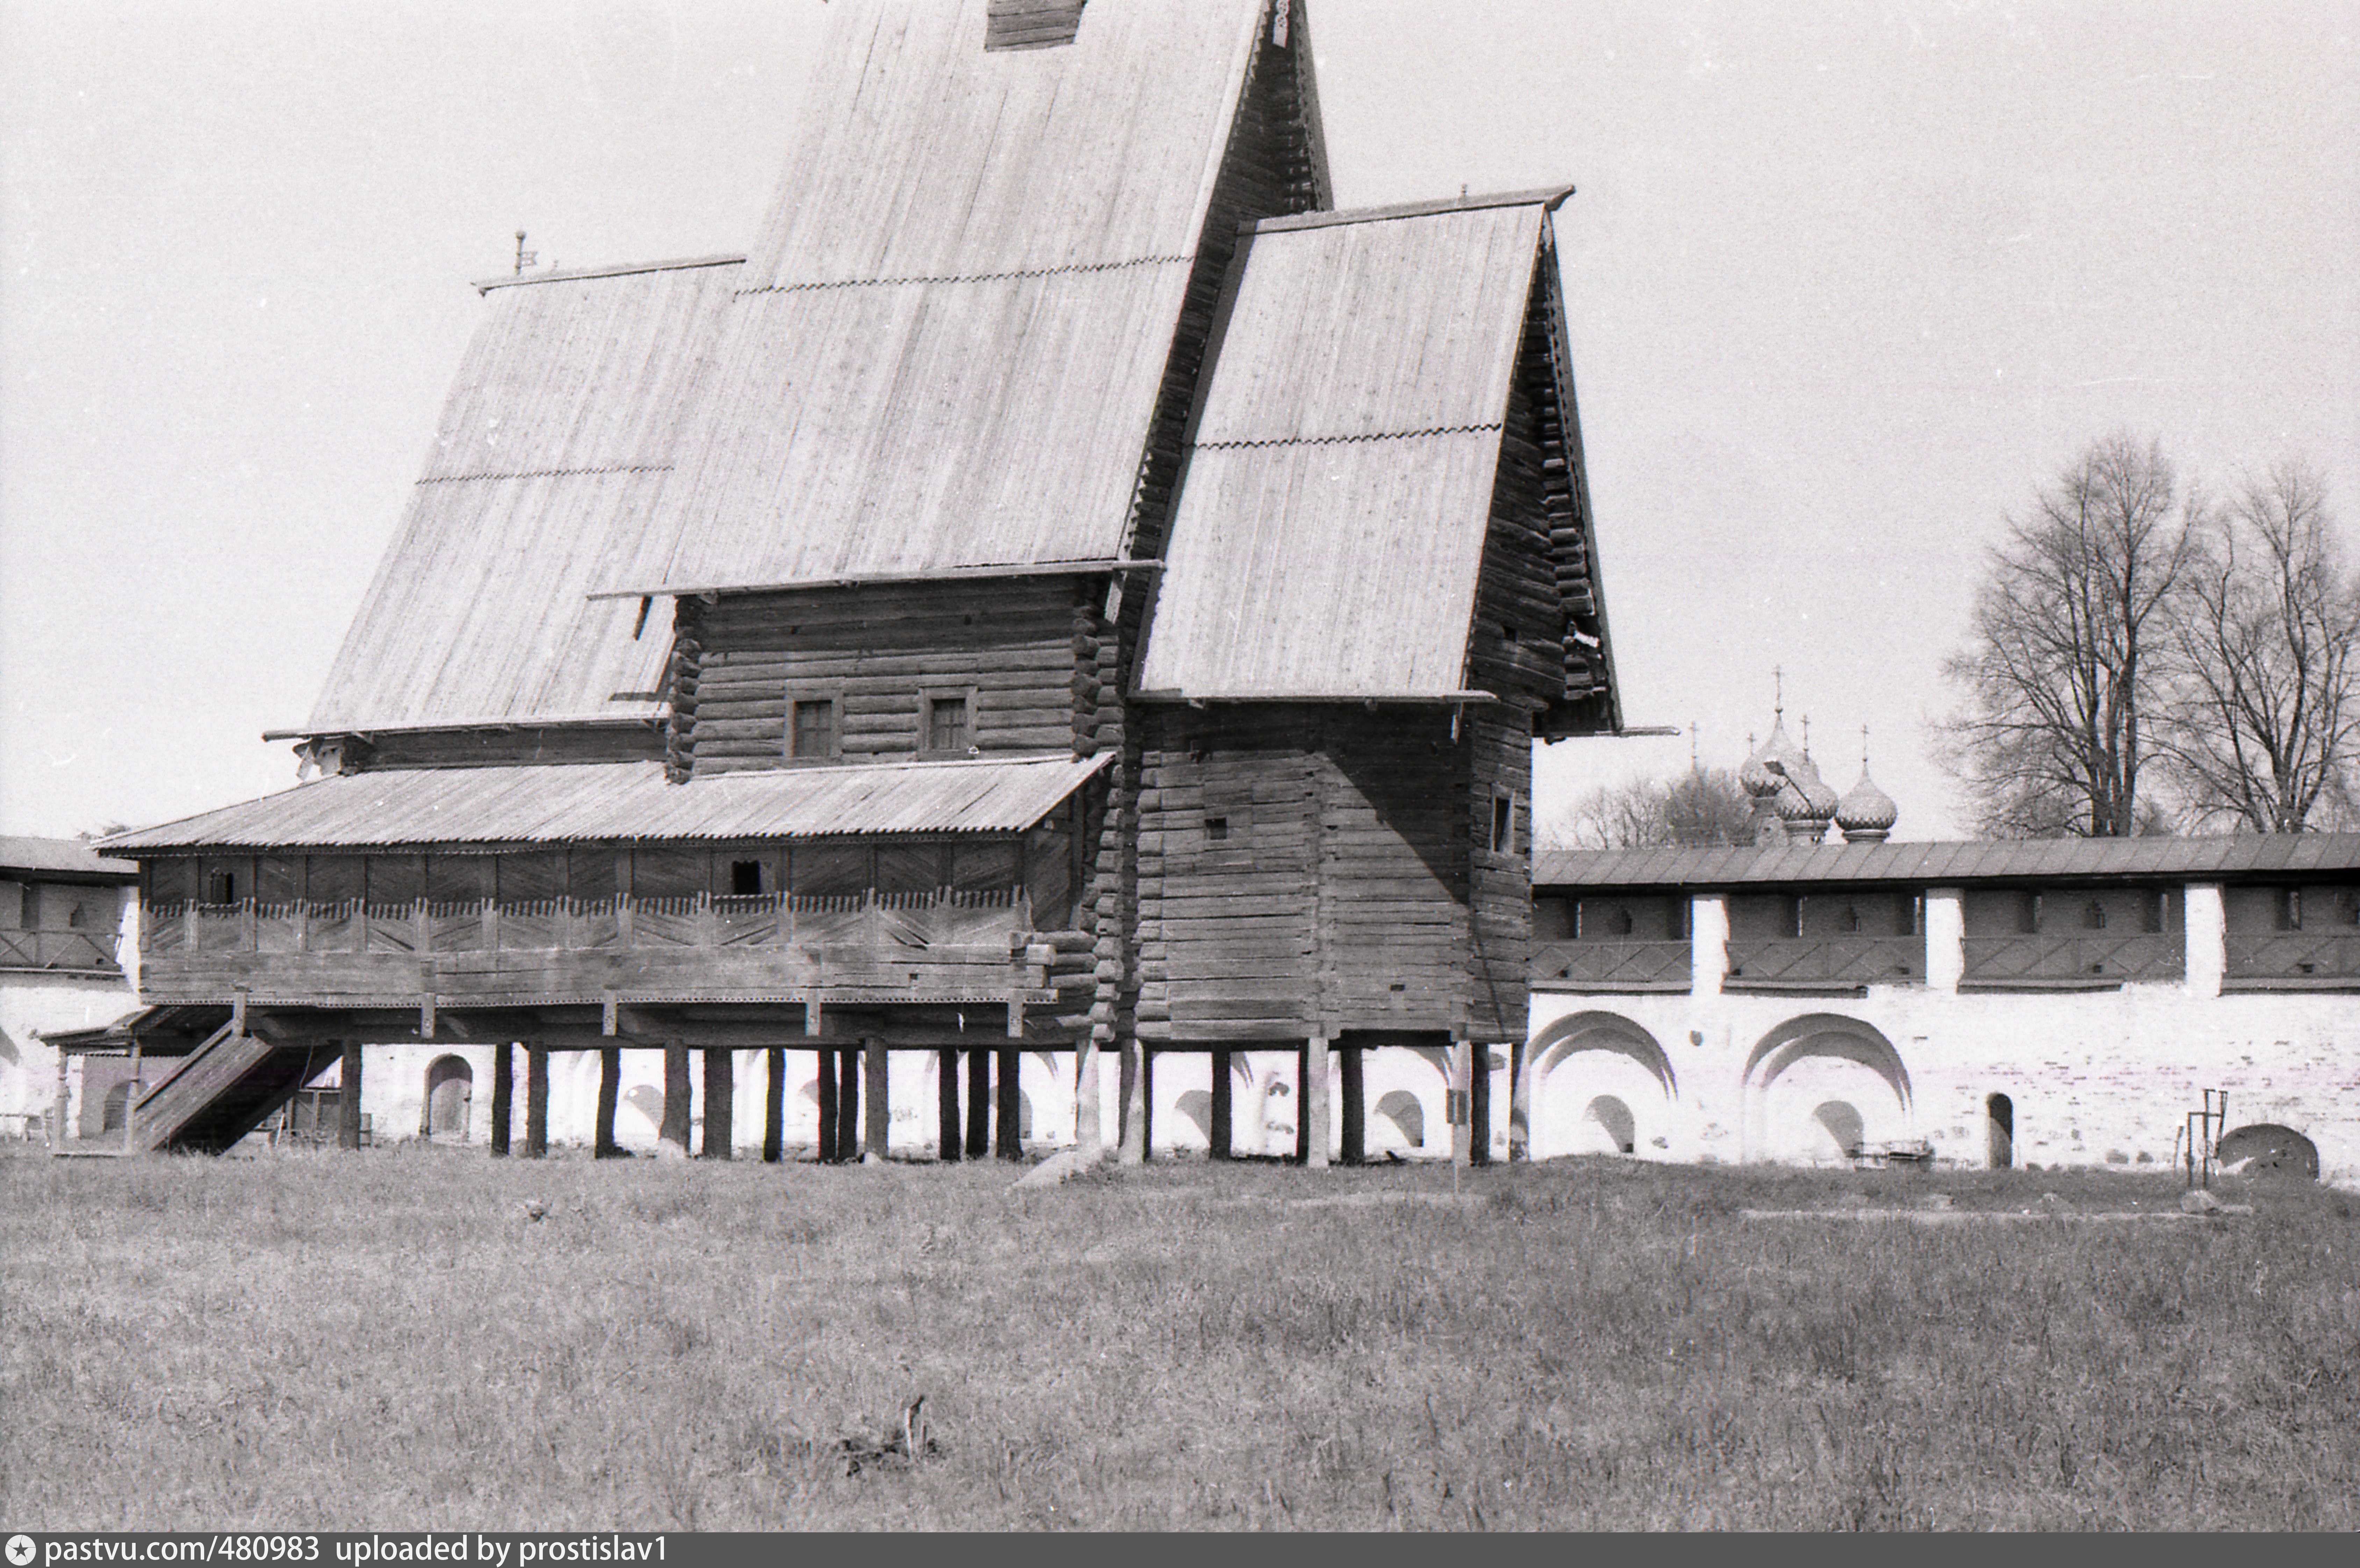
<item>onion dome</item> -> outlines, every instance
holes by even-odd
[[[1872,781],[1864,762],[1860,779],[1839,803],[1835,818],[1847,842],[1868,841],[1884,841],[1897,819],[1897,806],[1894,801]]]
[[[1786,784],[1790,765],[1801,757],[1786,733],[1782,715],[1775,724],[1768,740],[1746,761],[1740,772],[1741,785],[1758,802],[1779,795]]]

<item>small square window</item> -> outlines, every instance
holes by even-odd
[[[1493,798],[1490,840],[1491,852],[1502,854],[1514,853],[1514,820],[1515,800],[1513,795],[1495,795]]]
[[[733,896],[759,896],[769,891],[764,887],[763,864],[759,860],[741,860],[730,861],[730,890]]]
[[[1204,823],[1207,839],[1211,840],[1224,840],[1228,839],[1229,829],[1229,819],[1225,817],[1208,817]]]
[[[227,871],[213,871],[207,877],[206,902],[219,906],[237,903],[238,894],[235,873]]]
[[[796,699],[792,705],[792,712],[790,756],[799,759],[825,759],[836,755],[836,713],[835,700],[825,696]]]
[[[925,750],[936,752],[963,752],[967,750],[969,723],[968,700],[963,696],[931,696],[926,699],[925,718]]]

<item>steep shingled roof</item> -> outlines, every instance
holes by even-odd
[[[469,345],[399,531],[349,630],[305,729],[311,733],[462,722],[652,716],[652,697],[611,701],[616,692],[651,692],[670,651],[662,631],[633,640],[637,604],[585,598],[619,565],[661,558],[648,522],[672,464],[680,412],[730,297],[737,258],[722,258],[525,279],[486,287],[489,312]]]
[[[1505,417],[1548,207],[1567,192],[1553,190],[1372,214],[1333,214],[1262,223],[1246,252],[1185,469],[1140,684],[1142,692],[1207,698],[1338,696],[1443,696],[1460,688]]]

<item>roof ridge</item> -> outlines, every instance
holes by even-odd
[[[759,285],[737,291],[739,296],[874,287],[934,285],[1004,280],[1112,271],[1149,266],[1194,263],[1193,256],[1144,256],[1114,261],[1062,264],[1058,266],[986,273],[921,276],[858,278]]]
[[[1393,431],[1326,435],[1201,441],[1190,444],[1195,450],[1256,448],[1297,445],[1330,444],[1419,438],[1428,436],[1503,431],[1504,421]]]
[[[470,285],[481,295],[497,289],[535,284],[633,275],[661,271],[690,269],[742,264],[747,259],[744,254],[728,254],[636,263],[624,263],[530,273],[475,281]]]
[[[1304,229],[1429,215],[1437,215],[1509,206],[1540,205],[1553,210],[1576,192],[1573,184],[1352,209],[1339,209],[1251,220],[1240,224],[1240,231],[1262,235]]]

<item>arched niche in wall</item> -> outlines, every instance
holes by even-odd
[[[1907,1136],[1913,1109],[1913,1090],[1907,1066],[1889,1039],[1871,1025],[1838,1014],[1816,1014],[1792,1018],[1765,1034],[1749,1054],[1743,1080],[1748,1157],[1819,1161],[1841,1159],[1850,1147]]]
[[[2320,1172],[2317,1146],[2304,1135],[2280,1124],[2259,1124],[2242,1126],[2224,1135],[2215,1147],[2215,1162],[2223,1168],[2244,1162],[2246,1173],[2315,1179]]]
[[[1531,1108],[1527,1148],[1534,1159],[1566,1154],[1634,1152],[1663,1122],[1678,1097],[1677,1076],[1666,1054],[1650,1032],[1620,1014],[1590,1010],[1561,1018],[1541,1029],[1526,1049],[1519,1099]],[[1613,1102],[1604,1118],[1593,1113],[1602,1100]]]
[[[468,1134],[473,1088],[473,1069],[464,1058],[447,1054],[433,1058],[426,1071],[423,1134],[430,1137],[464,1139]]]

